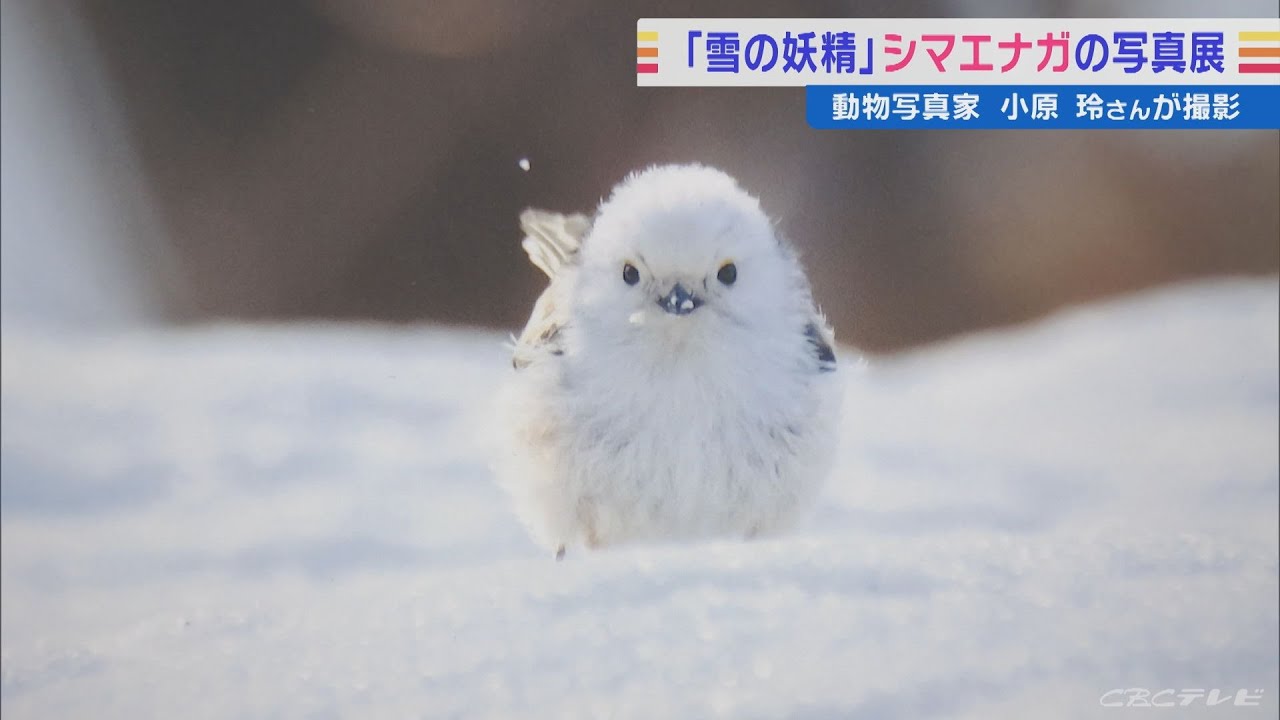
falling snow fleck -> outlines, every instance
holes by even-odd
[[[522,157],[518,162],[519,167],[524,171],[527,172],[530,170],[531,165],[529,159],[526,157]]]

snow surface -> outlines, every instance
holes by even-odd
[[[1270,279],[1190,285],[1078,310],[1024,328],[980,336],[855,370],[846,350],[847,419],[837,470],[813,518],[797,533],[778,540],[639,547],[552,560],[527,540],[488,471],[493,393],[510,366],[500,335],[462,330],[342,326],[228,326],[98,335],[50,335],[8,324],[3,335],[1,706],[4,718],[782,717],[1275,717],[1278,705],[1278,285]],[[1129,687],[1262,690],[1261,706],[1119,711],[1098,706],[1103,691]]]

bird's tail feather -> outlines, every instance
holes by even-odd
[[[590,220],[582,214],[565,215],[529,208],[520,215],[521,227],[525,234],[522,244],[532,263],[550,278],[554,278],[563,266],[574,262],[582,241],[590,227]]]

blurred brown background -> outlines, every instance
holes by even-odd
[[[637,17],[1052,15],[1177,14],[1177,4],[1070,2],[816,2],[606,3],[503,0],[434,2],[335,0],[276,2],[180,0],[83,1],[45,14],[75,14],[101,62],[163,239],[128,246],[163,317],[186,322],[218,317],[422,320],[513,328],[522,324],[543,280],[518,249],[517,213],[526,206],[589,211],[626,172],[654,163],[700,161],[729,171],[754,193],[802,250],[819,298],[842,340],[875,352],[909,347],[968,330],[1024,320],[1067,304],[1183,278],[1221,273],[1273,273],[1280,267],[1280,132],[817,132],[806,127],[801,89],[638,89],[634,81],[634,30]],[[1239,2],[1209,14],[1267,15],[1276,3]]]

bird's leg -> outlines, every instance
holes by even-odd
[[[593,550],[600,548],[601,544],[596,527],[596,513],[593,501],[588,497],[584,497],[579,500],[577,509],[578,519],[583,531],[583,538],[586,546]]]
[[[555,559],[558,563],[563,560],[566,554],[566,550],[564,545],[560,545],[557,549],[555,555]]]

